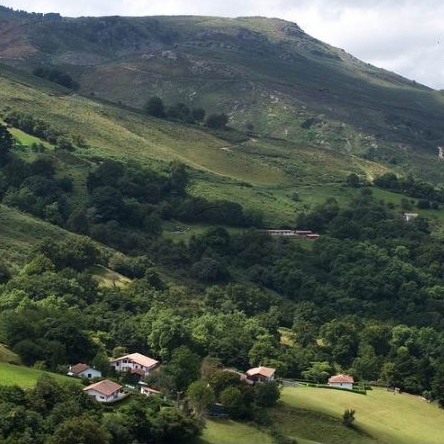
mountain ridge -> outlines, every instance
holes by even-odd
[[[183,103],[190,107],[203,107],[208,113],[223,112],[229,117],[229,125],[237,130],[304,144],[315,149],[322,148],[379,162],[403,174],[410,172],[437,183],[443,182],[444,174],[437,161],[439,148],[444,142],[444,133],[441,123],[444,118],[444,98],[441,93],[391,72],[371,66],[340,49],[309,36],[295,23],[277,18],[255,17],[226,18],[202,16],[174,16],[136,17],[114,16],[66,18],[56,14],[39,14],[11,11],[0,19],[0,55],[2,63],[31,73],[38,67],[52,67],[67,73],[80,85],[79,94],[109,101],[141,111],[150,96],[160,96],[167,106]]]

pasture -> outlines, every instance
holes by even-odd
[[[48,375],[54,378],[58,382],[64,382],[73,381],[80,384],[80,380],[59,374],[51,373],[45,371],[27,367],[1,362],[0,365],[0,385],[17,385],[23,388],[33,387],[41,376]]]
[[[444,411],[440,409],[434,404],[427,403],[419,397],[403,393],[395,395],[383,388],[377,388],[367,392],[366,396],[344,391],[307,387],[299,387],[295,388],[284,388],[281,397],[282,405],[304,411],[317,412],[339,420],[339,425],[345,430],[340,421],[343,413],[346,409],[355,409],[355,425],[364,435],[356,434],[356,438],[351,442],[381,442],[393,444],[415,444],[439,444],[443,442],[444,432]],[[294,422],[285,421],[281,418],[276,418],[285,434],[293,432],[299,435],[303,430],[296,426],[292,431],[291,426],[298,421],[298,413],[294,412]],[[321,435],[315,438],[323,442],[346,442],[336,439],[334,429],[330,436],[326,435],[324,440]],[[304,437],[313,439],[313,434],[306,436],[308,431],[304,431]],[[323,426],[321,421],[318,426]],[[370,437],[375,439],[369,441]]]
[[[268,444],[273,443],[272,438],[267,434],[250,425],[233,421],[228,419],[216,419],[214,420],[207,420],[203,434],[203,435],[200,441],[201,444]]]

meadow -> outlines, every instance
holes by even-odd
[[[273,443],[273,439],[267,434],[250,425],[241,423],[228,419],[216,419],[212,420],[207,420],[203,434],[200,443],[205,444],[269,444]]]
[[[384,388],[375,388],[368,392],[366,396],[344,391],[307,387],[283,388],[280,405],[276,409],[275,419],[286,434],[300,436],[320,442],[336,443],[347,442],[381,442],[393,444],[439,444],[443,442],[444,430],[444,411],[440,409],[434,404],[428,403],[419,397],[403,393],[395,395]],[[344,436],[337,435],[345,429],[341,422],[342,413],[347,409],[355,409],[355,426],[361,433],[353,432],[355,436],[350,441]],[[328,415],[338,425],[329,431],[324,429],[324,420],[311,424],[299,417],[307,414],[306,412]],[[280,415],[281,409],[284,414]],[[297,409],[293,411],[288,408]]]
[[[52,373],[37,369],[16,365],[4,362],[0,362],[0,385],[17,385],[23,388],[33,387],[36,383],[38,379],[44,375],[49,375],[59,382],[65,382],[72,381],[70,382],[80,383],[80,380],[71,378],[60,374]]]

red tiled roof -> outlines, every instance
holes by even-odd
[[[142,387],[142,391],[146,393],[158,394],[162,393],[161,392],[155,389],[148,387]]]
[[[133,353],[111,360],[111,362],[121,361],[119,360],[127,359],[132,361],[137,364],[141,365],[148,368],[156,366],[160,362],[144,355],[139,353]]]
[[[269,378],[275,373],[276,369],[262,366],[250,369],[245,373],[249,376],[260,375]]]
[[[123,388],[120,384],[116,383],[113,381],[106,379],[99,382],[90,385],[84,388],[83,387],[83,391],[94,390],[106,396],[109,396]]]
[[[82,363],[78,363],[70,368],[70,371],[74,374],[76,375],[90,368],[91,367],[86,364]]]
[[[328,382],[331,383],[354,383],[354,379],[353,377],[349,375],[339,374],[340,375],[336,375],[329,378]]]

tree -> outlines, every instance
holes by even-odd
[[[332,368],[328,362],[320,362],[316,361],[311,363],[311,367],[307,370],[302,372],[302,375],[305,379],[319,383],[326,383],[328,379],[332,372]]]
[[[94,216],[95,222],[106,222],[112,220],[118,221],[122,219],[126,216],[125,209],[125,205],[123,200],[123,196],[119,190],[110,186],[102,186],[94,189],[90,197],[90,203],[95,212]]]
[[[223,113],[219,114],[213,114],[209,115],[205,121],[206,126],[212,129],[225,129],[228,122],[228,117]]]
[[[199,379],[200,373],[200,364],[201,364],[199,355],[193,352],[186,346],[182,345],[171,352],[171,361],[164,365],[164,370],[167,375],[171,376],[176,390],[179,391],[185,391],[191,383]]]
[[[111,436],[110,444],[128,444],[134,442],[131,432],[130,433],[131,428],[130,424],[127,425],[124,420],[120,415],[113,413],[109,413],[103,418],[102,422],[103,428],[109,432]]]
[[[155,442],[164,443],[184,443],[193,442],[197,436],[201,434],[203,424],[195,418],[185,415],[176,408],[174,407],[164,407],[157,412],[157,413],[153,419],[153,430],[155,437]]]
[[[274,406],[280,397],[280,392],[278,383],[274,381],[259,384],[254,387],[254,400],[257,405],[263,407],[270,407]]]
[[[227,271],[221,262],[214,259],[208,257],[204,257],[199,261],[195,262],[192,266],[192,272],[195,277],[199,280],[205,282],[217,282],[222,280],[228,275]]]
[[[187,397],[191,405],[198,416],[202,416],[209,407],[213,405],[216,399],[214,391],[210,385],[206,382],[202,380],[198,380],[190,384],[187,390]]]
[[[173,161],[170,165],[169,183],[171,190],[175,192],[180,195],[185,195],[186,191],[186,188],[188,184],[188,174],[185,165],[182,163],[177,161]]]
[[[190,109],[183,103],[177,103],[177,104],[168,108],[166,112],[168,118],[170,119],[177,120],[189,123],[194,123],[194,120]]]
[[[351,409],[346,409],[343,414],[343,423],[345,426],[350,428],[353,427],[353,423],[355,420],[355,410]]]
[[[205,117],[205,111],[203,108],[199,107],[198,108],[194,108],[191,113],[192,116],[195,121],[199,122],[203,122],[203,121]]]
[[[14,140],[9,132],[5,126],[0,124],[0,167],[4,166],[9,160],[10,156],[10,151],[14,144]]]
[[[227,410],[230,416],[235,419],[239,419],[247,415],[248,405],[245,400],[241,390],[238,387],[230,386],[221,392],[220,396],[220,400]]]
[[[47,442],[47,444],[108,444],[110,438],[108,434],[99,423],[87,417],[74,417],[66,420],[59,425]]]
[[[163,118],[166,116],[165,107],[163,102],[161,98],[155,96],[150,98],[149,98],[144,108],[145,112],[149,115],[159,118]]]
[[[347,185],[348,185],[355,188],[359,187],[361,184],[359,176],[355,173],[351,173],[347,176],[346,181]]]
[[[6,283],[11,277],[11,274],[9,269],[5,262],[1,259],[0,260],[0,284]]]

